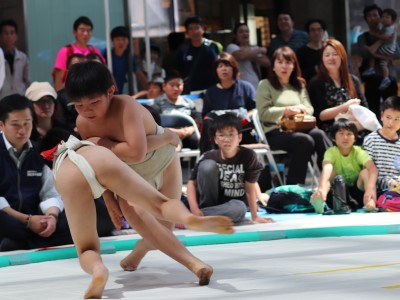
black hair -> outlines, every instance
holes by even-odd
[[[103,60],[101,56],[97,53],[89,53],[86,57],[87,61],[93,61],[103,63]]]
[[[111,39],[118,38],[116,37],[121,37],[128,38],[129,40],[130,34],[129,29],[127,27],[123,26],[118,26],[114,28],[113,28],[111,32]]]
[[[313,19],[309,19],[306,23],[304,28],[307,33],[309,33],[309,28],[311,24],[315,23],[319,23],[321,26],[324,32],[327,28],[325,21],[324,21],[320,19],[315,18]]]
[[[7,19],[0,22],[0,33],[2,32],[3,28],[3,27],[7,26],[11,26],[14,27],[16,33],[18,33],[18,26],[16,22],[12,19]]]
[[[73,24],[73,28],[75,32],[78,28],[80,24],[84,24],[90,26],[92,30],[93,28],[93,24],[91,20],[87,17],[85,16],[81,16],[75,20]]]
[[[67,61],[67,65],[66,63],[67,69],[68,70],[71,66],[71,62],[74,58],[78,58],[82,60],[80,61],[84,61],[86,58],[86,56],[80,53],[74,53],[69,56],[68,55]]]
[[[390,8],[387,8],[383,10],[382,13],[382,14],[385,13],[389,15],[390,16],[391,16],[393,22],[395,22],[397,18],[397,14],[396,11]]]
[[[93,61],[81,62],[83,63],[74,64],[70,69],[68,73],[65,85],[66,92],[72,102],[78,101],[85,97],[92,97],[100,95],[107,95],[109,88],[114,85],[114,81],[112,75],[108,69],[104,64]]]
[[[169,50],[172,52],[178,50],[182,44],[183,45],[185,42],[185,33],[181,32],[171,32],[168,36],[167,38]]]
[[[377,10],[380,17],[382,14],[382,9],[378,6],[376,4],[372,4],[372,5],[365,6],[363,12],[364,18],[366,21],[367,16],[371,11],[376,10]]]
[[[278,21],[279,15],[289,15],[289,16],[293,22],[294,20],[292,13],[291,13],[287,11],[280,11],[276,14],[276,18]]]
[[[164,80],[164,83],[166,83],[172,80],[177,79],[182,79],[183,81],[183,78],[180,72],[174,69],[169,71],[166,74],[166,76]]]
[[[392,109],[398,111],[400,111],[400,97],[398,96],[389,96],[383,103],[382,108],[382,112],[383,112],[388,109]]]
[[[358,131],[356,126],[355,123],[347,119],[343,118],[339,118],[339,119],[335,121],[331,129],[331,138],[334,139],[337,132],[343,129],[343,130],[347,130],[352,132],[354,135],[356,139],[358,135]]]
[[[194,17],[190,17],[185,20],[184,25],[186,29],[187,30],[190,24],[197,24],[201,26],[202,27],[204,26],[204,22],[203,21],[200,17],[196,16],[192,16]]]
[[[242,129],[241,119],[235,114],[233,113],[228,112],[228,113],[223,114],[214,118],[212,122],[212,124],[210,128],[210,135],[214,137],[215,137],[216,133],[218,130],[222,130],[228,127],[232,127],[236,129],[237,129],[238,133],[241,133]]]
[[[0,121],[5,122],[9,115],[9,113],[11,113],[15,111],[19,111],[24,110],[28,108],[30,109],[32,117],[34,116],[32,102],[26,97],[22,95],[18,94],[13,94],[3,98],[0,102]]]

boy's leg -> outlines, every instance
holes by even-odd
[[[71,234],[76,247],[80,264],[83,270],[92,276],[92,281],[85,293],[84,298],[101,298],[108,276],[108,271],[102,261],[100,254],[100,245],[96,227],[96,209],[92,193],[86,180],[78,169],[69,162],[63,162],[63,166],[57,174],[56,187],[61,195],[63,200]]]
[[[369,179],[369,174],[367,169],[363,169],[360,173],[358,177],[357,184],[357,188],[362,191],[365,191],[365,187]],[[372,212],[376,210],[376,199],[375,199],[372,197],[365,197],[365,194],[363,200],[364,207],[367,212]]]
[[[96,175],[97,180],[106,188],[119,195],[120,197],[128,200],[129,204],[138,205],[159,219],[183,224],[190,229],[198,231],[206,231],[218,233],[233,233],[232,223],[228,218],[222,217],[200,217],[192,215],[189,211],[179,199],[170,199],[164,196],[124,163],[120,160],[109,150],[103,147],[98,147],[92,146],[80,148],[79,152],[89,163],[92,167]]]
[[[205,216],[215,216],[219,215],[222,216],[226,216],[232,219],[233,222],[236,223],[241,222],[244,218],[247,211],[247,207],[245,203],[243,201],[235,199],[233,199],[227,202],[216,206],[206,207],[201,209],[201,210]]]

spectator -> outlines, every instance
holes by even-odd
[[[213,123],[212,134],[216,144],[219,146],[219,150],[212,150],[205,153],[193,169],[192,174],[187,185],[187,192],[190,209],[193,214],[199,216],[211,216],[220,215],[229,217],[236,223],[243,221],[248,207],[250,208],[251,215],[253,222],[264,223],[274,222],[271,218],[262,218],[257,216],[257,197],[260,197],[260,189],[258,185],[257,180],[263,167],[257,158],[257,156],[253,150],[239,146],[240,141],[242,137],[241,130],[242,132],[241,120],[233,114],[228,113],[215,118]]]
[[[17,23],[13,20],[5,20],[0,23],[0,45],[4,53],[5,65],[4,63],[5,77],[0,93],[0,100],[4,97],[16,93],[24,95],[26,89],[30,83],[29,67],[29,63],[27,55],[16,48],[15,45],[18,38],[18,28]]]
[[[296,52],[303,77],[306,81],[308,85],[310,81],[316,74],[318,69],[321,62],[322,48],[324,44],[323,40],[326,29],[326,25],[324,21],[319,19],[311,19],[306,23],[305,28],[308,33],[309,37],[309,42],[305,45],[299,48]]]
[[[67,128],[67,126],[54,117],[54,113],[57,106],[57,94],[52,86],[47,82],[33,82],[26,91],[25,95],[28,99],[32,101],[33,105],[33,122],[34,130],[32,130],[31,140],[38,142],[42,137],[46,135],[48,131],[52,128],[61,128],[67,130],[72,134],[73,132],[73,128]]]
[[[251,116],[251,112],[255,107],[255,89],[249,82],[239,79],[239,66],[237,61],[230,53],[222,52],[217,58],[214,64],[213,69],[218,79],[218,83],[208,88],[205,93],[202,114],[204,119],[200,144],[200,150],[202,153],[211,149],[213,144],[208,131],[213,119],[216,116],[215,111],[235,110],[239,111],[243,109],[246,114],[245,118]],[[243,137],[242,142],[246,144],[254,143],[255,142],[250,130],[247,130]]]
[[[294,29],[294,22],[293,18],[291,14],[287,12],[280,12],[277,17],[277,24],[279,32],[276,37],[272,39],[268,50],[268,54],[271,58],[276,50],[281,47],[286,46],[290,47],[294,51],[295,51],[307,43],[309,39],[306,32]]]
[[[381,116],[382,128],[377,131],[372,133],[365,137],[363,147],[372,158],[378,170],[378,177],[377,186],[379,193],[391,187],[399,184],[400,180],[400,141],[398,133],[400,129],[400,97],[396,96],[392,96],[384,101]]]
[[[186,31],[189,41],[177,55],[176,68],[182,75],[184,79],[185,88],[184,89],[184,94],[188,94],[192,91],[202,91],[216,83],[216,79],[212,71],[212,66],[216,56],[222,51],[222,46],[216,42],[203,37],[204,31],[204,25],[202,20],[198,17],[190,17],[185,22]]]
[[[154,80],[149,82],[148,85],[147,90],[140,91],[131,97],[134,99],[154,99],[162,95],[163,95],[163,86],[164,80],[161,78],[157,78]]]
[[[368,153],[358,146],[354,146],[357,135],[357,129],[354,123],[344,119],[340,119],[333,124],[331,136],[336,145],[329,148],[326,152],[324,157],[323,168],[318,187],[311,197],[311,202],[317,213],[323,213],[326,201],[329,207],[334,207],[333,201],[333,197],[338,197],[340,202],[345,204],[346,209],[337,213],[350,213],[349,207],[354,211],[365,206],[366,211],[374,211],[376,207],[376,190],[377,170],[371,158]],[[328,194],[331,185],[334,192]],[[342,181],[344,181],[345,186],[340,186]]]
[[[29,139],[32,130],[33,120],[30,101],[25,97],[17,94],[13,94],[4,98],[0,103],[0,145],[1,149],[0,160],[0,167],[2,174],[0,181],[0,227],[1,251],[8,251],[20,249],[29,249],[69,244],[73,243],[71,237],[65,215],[63,211],[64,207],[59,195],[54,188],[51,170],[44,163],[38,152]]]
[[[382,27],[381,31],[373,32],[373,33],[379,40],[367,48],[373,56],[375,56],[380,59],[379,63],[383,76],[383,78],[379,86],[379,90],[385,90],[390,84],[391,80],[389,77],[389,72],[388,65],[395,57],[394,55],[398,46],[397,43],[397,23],[396,25],[397,14],[395,10],[389,8],[382,11]],[[375,63],[375,57],[369,59],[369,68],[362,73],[363,76],[369,76],[375,73],[374,67]]]
[[[75,37],[75,42],[67,45],[61,48],[58,53],[56,59],[53,71],[52,73],[54,82],[54,87],[56,91],[59,91],[64,85],[66,79],[67,71],[67,60],[70,55],[75,53],[79,53],[86,56],[91,53],[95,53],[101,56],[104,63],[105,61],[100,52],[95,46],[88,44],[92,36],[93,24],[89,18],[85,16],[81,16],[74,21],[73,28],[73,33]]]
[[[164,69],[160,66],[161,51],[160,47],[156,44],[151,42],[150,47],[150,61],[151,79],[153,80],[157,78],[160,78],[165,79],[166,75],[166,73]],[[140,68],[147,78],[149,71],[147,70],[146,51],[144,46],[141,52],[141,59],[139,68]]]
[[[164,94],[155,99],[153,107],[156,108],[159,113],[164,114],[172,113],[175,111],[182,113],[190,118],[189,120],[185,119],[183,124],[178,124],[181,122],[177,122],[176,127],[168,126],[169,129],[177,134],[181,140],[183,148],[197,149],[199,142],[198,128],[195,122],[199,124],[201,123],[201,114],[197,112],[194,102],[181,95],[184,87],[183,80],[180,74],[176,72],[171,72],[165,80],[163,87]]]
[[[3,50],[0,47],[0,91],[1,91],[5,78],[5,62]],[[0,99],[1,101],[1,97]]]
[[[270,146],[272,150],[284,150],[289,154],[290,160],[287,181],[288,184],[304,184],[306,179],[307,165],[310,160],[313,153],[317,153],[318,166],[321,167],[323,155],[325,151],[331,144],[330,140],[322,130],[315,128],[307,133],[281,131],[277,124],[280,119],[284,116],[290,116],[301,113],[312,115],[313,109],[310,103],[306,89],[304,80],[300,77],[301,73],[294,51],[288,47],[283,47],[276,50],[272,59],[272,65],[273,71],[269,78],[261,81],[257,90],[256,99],[256,106]]]
[[[117,94],[122,94],[124,90],[124,85],[127,80],[128,69],[128,65],[130,52],[129,45],[130,33],[128,28],[123,26],[118,26],[113,28],[111,32],[111,38],[113,45],[111,52],[112,61],[113,75],[115,79],[117,88]],[[133,55],[131,56],[132,64],[132,70],[135,74],[138,82],[142,87],[147,87],[147,78],[143,73],[138,67],[135,59]],[[104,49],[103,56],[106,57],[106,52]]]
[[[68,129],[73,129],[75,134],[77,134],[76,125],[76,119],[78,115],[73,104],[69,102],[69,98],[66,93],[65,88],[66,87],[62,87],[57,93],[57,99],[60,106],[59,110],[55,111],[55,118],[66,125]],[[73,64],[82,62],[86,61],[87,57],[83,55],[78,53],[74,53],[69,56],[67,60],[67,73]]]
[[[180,50],[184,47],[185,43],[185,33],[181,32],[172,32],[168,35],[167,39],[168,43],[168,52],[164,57],[162,65],[162,68],[165,69],[165,70],[167,74],[171,71],[176,69],[175,63],[177,60],[177,56]]]
[[[369,30],[365,32],[358,37],[356,48],[354,50],[353,63],[355,60],[355,68],[357,68],[361,74],[369,67],[369,60],[372,56],[367,47],[373,45],[378,40],[374,33],[378,31],[380,26],[380,20],[382,13],[381,8],[375,4],[364,6],[364,18],[368,26]],[[392,64],[388,65],[389,72],[391,80],[389,87],[384,90],[379,90],[379,86],[383,78],[378,59],[376,60],[375,67],[375,73],[371,76],[361,76],[364,83],[365,91],[365,96],[370,110],[374,112],[379,120],[381,111],[380,106],[382,100],[392,96],[396,96],[398,92],[396,71]]]
[[[317,75],[310,83],[308,89],[311,102],[314,108],[314,115],[316,115],[318,127],[322,129],[329,134],[334,121],[338,114],[347,112],[351,104],[360,104],[368,108],[359,79],[354,75],[350,74],[347,62],[347,55],[344,46],[338,41],[334,39],[328,39],[322,50],[322,62]]]
[[[233,31],[235,36],[233,42],[234,43],[229,44],[226,51],[231,54],[235,57],[239,64],[240,74],[241,79],[249,82],[253,85],[254,89],[257,89],[259,82],[261,78],[261,71],[260,67],[269,68],[271,63],[266,55],[266,49],[261,47],[255,46],[250,46],[250,38],[249,29],[246,23],[237,23]]]

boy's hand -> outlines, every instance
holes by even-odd
[[[261,204],[264,206],[267,206],[268,201],[270,197],[269,195],[265,193],[261,193],[259,196],[259,197],[258,201],[262,203]]]
[[[193,208],[195,209],[191,209],[192,214],[196,216],[204,216],[203,212],[198,208]]]
[[[116,229],[121,229],[122,226],[123,216],[122,212],[118,203],[118,201],[110,190],[106,190],[103,194],[103,198],[112,222]]]
[[[162,134],[166,135],[167,139],[168,140],[170,144],[174,145],[175,147],[179,145],[180,143],[180,139],[178,135],[172,131],[167,128],[164,128],[164,133]]]
[[[366,212],[372,212],[376,211],[376,202],[375,200],[376,196],[374,192],[375,191],[368,191],[366,190],[364,194],[363,200],[364,206]]]
[[[271,218],[267,218],[255,217],[257,218],[253,219],[253,222],[260,223],[275,223],[275,221]]]

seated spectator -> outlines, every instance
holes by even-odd
[[[233,30],[234,35],[234,39],[232,43],[227,46],[226,52],[230,53],[235,57],[239,64],[240,74],[241,79],[249,82],[253,85],[254,89],[257,89],[259,82],[261,78],[261,67],[268,68],[270,67],[270,63],[269,59],[266,55],[266,48],[255,46],[250,46],[250,38],[249,29],[246,23],[238,23]]]
[[[280,12],[277,16],[277,25],[279,32],[276,37],[272,39],[267,53],[271,58],[276,50],[281,47],[285,46],[289,47],[294,51],[305,45],[309,39],[307,33],[303,31],[294,28],[294,20],[292,15],[288,12]]]
[[[161,51],[160,47],[156,44],[151,42],[150,47],[150,71],[148,69],[147,71],[146,50],[144,46],[142,50],[141,51],[141,58],[139,66],[139,69],[142,70],[143,74],[147,77],[148,77],[148,73],[151,71],[151,79],[153,80],[157,78],[165,78],[166,74],[165,70],[162,68],[160,60],[161,56]]]
[[[176,69],[175,63],[177,59],[177,56],[180,50],[184,47],[186,38],[185,37],[185,33],[183,32],[172,32],[167,35],[168,46],[168,53],[164,56],[163,60],[162,67],[166,72],[167,74],[172,71]]]
[[[208,150],[212,149],[213,142],[208,132],[213,118],[215,115],[214,111],[227,110],[243,110],[248,113],[247,119],[251,116],[251,112],[255,107],[255,89],[249,82],[239,79],[240,72],[238,63],[235,58],[230,53],[222,52],[217,58],[214,64],[213,69],[218,79],[218,83],[208,88],[205,93],[204,98],[204,102],[202,111],[202,115],[204,119],[200,144],[200,150],[202,153]],[[242,139],[242,143],[250,144],[255,142],[250,130],[248,130]]]
[[[262,197],[257,181],[263,167],[257,158],[256,154],[253,150],[239,146],[242,136],[241,132],[242,128],[240,119],[230,112],[215,118],[212,129],[212,135],[219,149],[206,152],[194,168],[187,184],[187,193],[190,209],[193,214],[199,216],[211,216],[220,215],[230,217],[234,223],[242,222],[249,207],[253,221],[259,223],[269,223],[274,221],[270,218],[262,218],[257,216],[257,199]]]
[[[33,124],[34,128],[32,132],[30,139],[37,142],[52,128],[61,128],[67,130],[72,134],[74,132],[73,128],[69,128],[66,124],[62,123],[54,117],[54,113],[57,105],[57,94],[53,88],[49,83],[45,82],[33,82],[26,91],[25,95],[28,99],[32,101],[33,105]]]
[[[140,91],[131,97],[135,100],[138,99],[154,99],[162,95],[163,93],[163,84],[164,80],[161,78],[157,78],[154,80],[149,82],[146,90]]]
[[[198,149],[199,140],[198,129],[195,122],[201,124],[201,114],[197,112],[194,102],[181,95],[184,88],[183,80],[180,74],[176,72],[171,72],[164,81],[163,88],[164,94],[155,99],[153,107],[157,109],[162,114],[168,114],[177,111],[186,115],[193,119],[193,125],[187,126],[188,122],[185,122],[185,125],[176,124],[176,127],[169,127],[169,129],[177,134],[181,138],[183,148]]]
[[[321,62],[322,50],[324,44],[323,40],[326,29],[326,25],[324,21],[320,19],[311,19],[306,22],[305,28],[308,33],[309,37],[309,42],[303,46],[299,48],[296,53],[304,80],[305,79],[308,85],[310,81],[317,73],[317,71]]]
[[[13,94],[4,98],[0,103],[0,146],[0,168],[2,172],[0,179],[0,251],[8,251],[20,249],[29,249],[69,244],[73,243],[65,215],[63,203],[53,184],[52,172],[49,167],[45,165],[40,155],[29,139],[33,125],[33,119],[31,102],[25,97],[17,94]]]
[[[69,56],[75,53],[79,53],[85,55],[85,56],[92,53],[95,53],[101,56],[103,63],[105,61],[100,52],[95,46],[88,44],[92,36],[93,24],[89,18],[85,16],[81,16],[74,21],[73,26],[73,33],[75,37],[75,42],[67,45],[61,48],[58,52],[54,66],[52,74],[54,82],[54,87],[56,91],[59,91],[64,85],[66,79],[67,71],[67,60]]]
[[[329,134],[336,117],[341,113],[346,113],[352,104],[359,104],[368,107],[365,97],[362,91],[361,84],[358,78],[349,72],[347,60],[347,55],[344,46],[338,40],[332,39],[328,39],[322,50],[322,63],[316,77],[309,83],[308,90],[311,103],[314,108],[314,114],[317,119],[317,126]]]
[[[305,82],[301,77],[301,72],[294,51],[288,47],[283,47],[276,50],[271,61],[273,71],[267,79],[261,81],[257,90],[256,103],[261,122],[264,126],[264,130],[269,144],[272,150],[283,150],[287,152],[290,157],[289,169],[286,182],[289,184],[305,184],[308,163],[315,151],[317,155],[318,166],[321,167],[323,155],[325,151],[331,144],[329,138],[322,130],[315,128],[306,133],[300,132],[292,132],[282,131],[278,126],[278,121],[284,116],[292,116],[300,113],[312,115],[313,109],[310,103],[306,89]]]
[[[344,119],[340,119],[333,124],[331,136],[336,145],[329,148],[326,152],[324,157],[322,173],[320,178],[318,187],[311,197],[311,202],[317,213],[323,213],[326,201],[330,208],[335,208],[333,201],[338,201],[344,204],[345,209],[337,213],[349,213],[350,209],[354,211],[365,206],[365,211],[374,211],[376,207],[376,183],[378,173],[373,161],[366,151],[360,147],[354,145],[357,135],[357,129],[354,123]],[[340,199],[333,200],[333,196]],[[331,186],[333,191],[330,194]],[[346,185],[341,185],[343,181]]]
[[[374,162],[378,170],[378,176],[377,187],[379,193],[393,186],[399,185],[400,181],[400,141],[398,133],[400,129],[400,97],[396,96],[392,96],[384,101],[381,116],[382,128],[375,132],[373,132],[365,137],[363,146]]]

